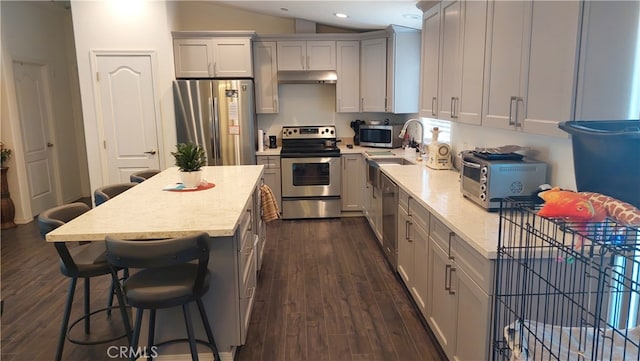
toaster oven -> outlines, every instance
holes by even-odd
[[[529,197],[534,195],[540,185],[546,183],[547,173],[547,164],[539,161],[526,159],[516,160],[496,160],[484,159],[471,153],[467,153],[462,155],[462,161],[460,173],[460,187],[463,195],[480,206],[490,211],[495,211],[499,209],[501,200],[508,197]]]

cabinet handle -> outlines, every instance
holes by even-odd
[[[450,105],[450,116],[451,118],[455,118],[454,113],[454,99],[456,98],[452,97],[451,96]]]
[[[360,105],[360,110],[363,111],[364,107],[364,98],[361,98]]]
[[[277,111],[278,109],[278,100],[276,97],[274,100],[274,111]]]
[[[452,266],[450,266],[449,269],[449,294],[453,295],[456,294],[456,290],[452,288],[453,271],[454,273],[456,270],[456,268]]]
[[[431,114],[432,116],[436,116],[436,103],[437,97],[432,97],[432,110]]]
[[[307,55],[307,59],[306,68],[308,71],[310,68],[310,57],[311,56]]]
[[[514,123],[515,127],[522,127],[522,124],[518,121],[519,115],[519,102],[523,101],[523,98],[521,97],[517,97],[515,98],[516,104],[515,118]]]
[[[305,70],[305,63],[304,56],[301,55],[300,58],[300,63],[303,70]]]
[[[213,64],[213,75],[216,76],[217,74],[217,64],[215,61]]]
[[[407,212],[409,217],[413,216],[412,215],[411,211],[410,202],[412,199],[412,198],[410,195],[407,200]]]
[[[451,253],[451,249],[452,239],[455,234],[454,232],[449,232],[448,243],[448,259],[453,260],[454,260],[454,258]]]
[[[405,224],[405,238],[410,244],[412,241],[412,240],[410,236],[410,227],[412,223],[412,221],[411,220],[407,220]]]
[[[252,231],[252,210],[250,209],[245,210],[249,213],[250,220],[249,225],[247,231]]]
[[[459,115],[459,97],[455,97],[454,100],[454,118],[456,118],[457,119]]]
[[[452,266],[450,264],[446,264],[448,265],[445,265],[445,290],[450,291],[451,288],[450,283],[450,270]]]
[[[213,69],[213,65],[210,61],[208,64],[208,74],[211,76],[215,75],[214,74]]]
[[[512,116],[513,114],[513,102],[517,100],[517,97],[515,96],[511,96],[510,101],[509,108],[509,112],[508,125],[515,126],[515,122]],[[516,106],[517,108],[517,103]]]

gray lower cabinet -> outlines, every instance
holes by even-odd
[[[265,166],[263,175],[264,183],[269,186],[273,193],[277,201],[280,211],[282,211],[281,181],[280,156],[274,155],[267,156],[256,156],[258,166],[259,165],[263,165]]]
[[[476,360],[489,358],[491,317],[491,298],[494,263],[477,252],[404,190],[399,189],[397,234],[398,250],[398,264],[397,271],[447,356],[451,360]]]
[[[433,215],[430,222],[429,267],[429,281],[428,290],[430,297],[427,309],[427,322],[450,360],[473,360],[489,358],[491,315],[490,309],[493,271],[495,266],[492,261],[481,256]]]
[[[341,157],[342,166],[341,181],[341,195],[342,211],[362,211],[364,203],[362,190],[365,184],[365,171],[362,154],[346,154]]]
[[[429,235],[428,231],[429,227],[429,219],[430,215],[428,211],[418,204],[401,189],[399,193],[398,216],[397,234],[398,252],[398,266],[397,271],[401,277],[424,317],[427,317],[426,311],[429,294],[428,291],[428,280],[429,272],[428,265]]]

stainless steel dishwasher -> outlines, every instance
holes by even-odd
[[[397,212],[399,192],[398,187],[388,176],[381,172],[380,171],[382,194],[382,220],[383,248],[385,255],[393,270],[396,271],[398,262],[397,257],[398,252],[397,247]]]

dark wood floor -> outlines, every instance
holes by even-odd
[[[246,344],[240,349],[238,361],[309,360],[359,361],[370,360],[398,361],[421,360],[442,360],[434,342],[421,323],[403,287],[388,266],[364,217],[326,220],[278,221],[268,225],[269,236],[262,270],[259,278],[255,304]]]
[[[352,361],[361,360],[441,360],[433,339],[423,326],[404,289],[386,264],[378,245],[363,217],[326,220],[276,221],[268,224],[268,241],[246,344],[240,350],[237,361],[319,360]],[[42,241],[33,222],[1,233],[1,272],[3,311],[1,318],[1,357],[2,361],[37,360],[53,360],[69,280],[60,274],[57,255],[53,246]],[[114,360],[107,351],[109,346],[125,344],[120,340],[106,345],[83,346],[66,343],[63,360]],[[92,307],[105,307],[109,277],[92,278]],[[110,320],[105,317],[91,318],[95,335],[109,334],[120,320],[115,313]],[[81,287],[77,287],[72,319],[77,318],[82,307]]]

